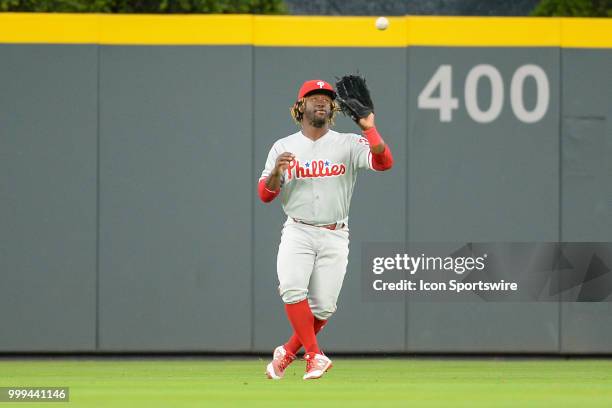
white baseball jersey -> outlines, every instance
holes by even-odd
[[[324,225],[342,222],[347,223],[350,204],[358,169],[372,169],[370,148],[367,139],[359,135],[339,133],[330,129],[324,136],[314,141],[305,136],[301,131],[281,139],[274,143],[268,155],[265,167],[259,180],[267,177],[274,168],[278,154],[285,152],[293,153],[296,157],[281,177],[281,199],[284,212],[290,217],[314,225]]]

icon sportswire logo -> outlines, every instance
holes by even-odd
[[[344,175],[346,172],[346,166],[342,163],[332,163],[327,160],[316,160],[308,161],[303,164],[298,160],[294,160],[289,165],[287,169],[288,173],[288,180],[295,179],[306,178],[333,177]]]

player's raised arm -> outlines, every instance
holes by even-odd
[[[338,94],[337,99],[344,114],[351,117],[358,125],[361,129],[370,146],[370,151],[372,155],[372,169],[379,171],[384,171],[390,169],[393,165],[393,158],[389,149],[376,129],[373,103],[364,78],[356,75],[344,75],[336,84]]]
[[[276,160],[275,165],[269,176],[267,177],[266,182],[266,188],[269,190],[276,191],[280,189],[281,183],[281,179],[284,172],[295,157],[292,153],[288,152],[284,152],[279,155]]]
[[[370,113],[366,118],[359,119],[358,124],[360,127],[370,146],[370,150],[372,154],[372,169],[379,171],[384,171],[390,169],[393,165],[393,158],[390,150],[376,129],[374,121],[374,114]]]
[[[274,146],[268,157],[267,163],[258,185],[258,192],[260,199],[264,202],[271,202],[280,192],[282,181],[282,177],[284,172],[295,157],[291,152],[283,152],[274,158]]]

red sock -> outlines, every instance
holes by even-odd
[[[309,305],[307,299],[293,304],[285,304],[286,313],[295,333],[307,352],[320,354],[320,350],[316,338],[314,328],[314,323],[315,319],[312,313]]]
[[[302,344],[299,339],[297,335],[294,333],[284,346],[287,351],[295,355],[299,351],[302,346]],[[320,320],[315,317],[313,326],[315,335],[327,324],[327,320]]]

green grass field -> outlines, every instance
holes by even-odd
[[[338,357],[334,359],[334,367],[321,380],[305,381],[301,379],[304,368],[304,361],[296,361],[288,370],[286,377],[280,381],[267,380],[263,374],[266,361],[256,358],[232,359],[96,359],[0,360],[0,386],[70,386],[70,403],[57,403],[50,406],[66,405],[78,407],[267,407],[409,407],[435,406],[454,407],[529,406],[580,407],[595,406],[612,407],[612,360],[456,359],[351,359]],[[7,406],[36,406],[49,407],[49,403],[0,403],[0,408]]]

